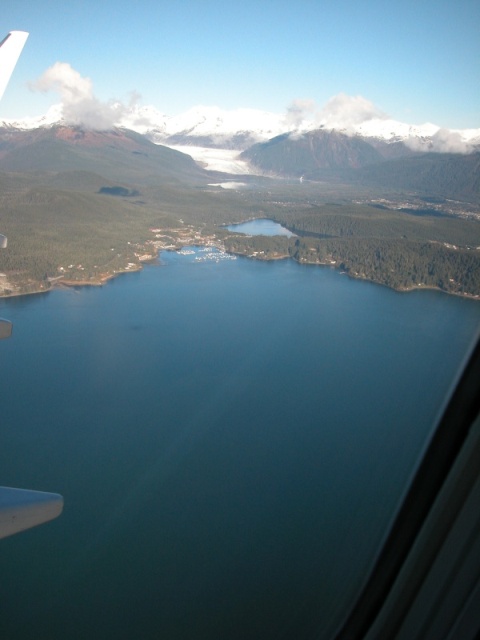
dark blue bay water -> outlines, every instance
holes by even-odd
[[[363,579],[432,428],[441,403],[480,323],[480,304],[428,291],[402,294],[368,283],[351,280],[327,269],[299,265],[291,261],[264,263],[245,259],[197,262],[196,255],[163,254],[163,264],[121,277],[100,288],[61,291],[0,302],[0,315],[14,320],[14,337],[0,343],[1,435],[0,484],[62,492],[66,501],[63,515],[56,521],[0,542],[0,637],[10,640],[123,639],[294,639],[328,637]]]

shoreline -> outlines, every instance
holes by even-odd
[[[28,292],[14,293],[8,295],[0,296],[0,301],[16,297],[44,294],[52,291],[56,289],[74,289],[75,287],[102,286],[113,279],[124,274],[133,273],[143,270],[143,266],[141,264],[138,268],[121,271],[109,275],[99,281],[89,280],[80,281],[72,280],[63,280],[59,282],[52,283],[52,286],[47,289],[43,288],[36,289]],[[398,293],[410,293],[416,291],[428,290],[478,302],[480,301],[480,294],[475,295],[448,291],[440,288],[429,285],[413,285],[408,288],[396,288],[375,280],[352,275],[347,272],[338,272],[339,275],[345,275],[354,280],[369,282],[376,285],[385,287]],[[267,262],[273,262],[277,260],[290,259],[294,260],[297,264],[328,268],[334,271],[337,271],[333,266],[316,262],[301,262],[288,255],[268,258],[263,258],[256,256],[249,256],[241,253],[233,252],[226,252],[249,259]],[[150,260],[147,262],[154,262],[154,260]],[[178,248],[173,251],[179,251]]]
[[[35,295],[49,292],[58,289],[72,289],[76,287],[95,286],[100,287],[118,276],[143,270],[143,263],[149,264],[154,263],[159,259],[159,254],[163,251],[179,251],[186,246],[212,246],[225,252],[220,239],[212,244],[201,244],[197,241],[183,244],[174,248],[158,248],[156,256],[142,261],[134,267],[106,274],[100,278],[87,280],[72,280],[56,278],[49,288],[42,287],[26,292],[17,292],[6,295],[0,295],[0,300],[23,296]],[[328,268],[336,271],[341,275],[346,275],[352,279],[367,282],[386,287],[399,293],[409,293],[414,291],[429,290],[478,302],[480,301],[480,294],[468,294],[449,291],[430,285],[413,285],[407,288],[400,288],[392,287],[382,282],[368,278],[351,274],[345,271],[341,272],[331,265],[326,263],[301,261],[287,254],[269,257],[247,254],[235,251],[225,251],[231,254],[253,260],[268,262],[286,259],[291,259],[300,265],[304,265]]]

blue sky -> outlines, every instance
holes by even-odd
[[[198,0],[174,1],[74,0],[15,0],[2,7],[2,37],[11,29],[27,30],[31,33],[0,107],[0,119],[40,115],[59,98],[53,93],[30,92],[28,85],[58,61],[69,63],[78,73],[91,79],[95,95],[103,101],[115,98],[128,102],[131,91],[140,94],[140,104],[150,104],[168,115],[175,115],[197,104],[215,105],[225,109],[248,107],[282,113],[293,100],[311,99],[321,108],[329,98],[342,92],[352,96],[361,95],[394,119],[417,124],[428,121],[447,128],[480,128],[480,2],[476,0],[389,0],[327,0],[287,2],[272,0]]]

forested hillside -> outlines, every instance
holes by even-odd
[[[390,188],[465,200],[469,202],[480,203],[480,153],[461,154],[457,153],[416,153],[400,142],[370,141],[354,136],[348,136],[337,132],[319,130],[301,135],[284,134],[265,142],[254,145],[242,153],[241,157],[265,173],[285,177],[301,177],[305,179],[319,181],[339,181],[349,184],[379,188]]]
[[[0,143],[0,232],[8,237],[8,247],[0,252],[0,295],[14,295],[47,289],[60,283],[100,283],[120,272],[140,268],[141,261],[154,257],[159,249],[206,242],[258,259],[292,258],[300,262],[326,266],[399,289],[434,287],[456,294],[480,296],[480,216],[478,206],[464,201],[449,201],[441,194],[456,189],[465,194],[478,189],[478,154],[467,156],[435,155],[404,157],[378,163],[380,152],[360,145],[349,148],[344,136],[338,137],[331,155],[316,154],[318,163],[349,156],[349,161],[363,166],[343,170],[351,179],[342,182],[339,170],[325,169],[331,178],[326,182],[243,176],[243,187],[225,190],[217,185],[233,177],[203,170],[188,156],[154,144],[128,130],[97,133],[74,128],[59,127],[48,130],[24,132],[18,137],[6,131]],[[227,231],[223,225],[255,218],[270,218],[288,227],[297,237],[248,237]],[[400,186],[415,179],[433,190],[425,198]],[[388,187],[388,167],[396,167],[394,188]],[[307,155],[305,146],[292,151],[290,161],[301,162],[300,148]],[[290,142],[283,138],[283,148],[291,151]]]

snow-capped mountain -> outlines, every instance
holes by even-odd
[[[138,107],[123,116],[118,124],[145,134],[154,142],[181,145],[192,145],[219,148],[243,150],[256,142],[266,140],[291,129],[282,115],[253,109],[239,109],[228,111],[212,106],[196,106],[181,114],[169,117],[158,113],[154,113],[150,108]]]
[[[388,142],[404,142],[414,150],[468,152],[472,146],[480,145],[480,129],[459,130],[453,131],[442,129],[434,124],[412,125],[385,118],[373,118],[353,125],[343,126],[341,122],[335,123],[323,120],[303,119],[292,127],[292,122],[283,114],[274,113],[251,109],[222,110],[217,107],[197,106],[177,116],[169,117],[154,111],[147,107],[142,107],[123,116],[120,125],[145,134],[155,142],[180,145],[192,145],[243,150],[257,142],[262,142],[282,134],[289,133],[296,135],[319,129],[332,130],[351,136],[376,139]]]
[[[246,112],[251,121],[244,121],[245,129],[235,129],[235,117],[225,123],[222,112],[214,110],[215,118],[213,122],[201,108],[175,121],[153,110],[126,114],[117,120],[118,124],[128,124],[129,128],[110,127],[106,129],[87,127],[81,123],[52,122],[56,112],[49,112],[48,117],[23,123],[23,129],[14,126],[0,127],[0,163],[3,171],[93,171],[96,165],[102,177],[129,182],[155,174],[159,181],[183,174],[189,181],[206,179],[201,167],[231,174],[251,174],[314,181],[329,181],[375,188],[389,188],[475,202],[479,199],[480,153],[420,153],[434,148],[438,151],[466,150],[470,139],[461,132],[445,131],[431,125],[428,130],[405,126],[410,137],[402,140],[402,130],[390,122],[380,119],[383,129],[372,121],[361,124],[376,136],[360,136],[350,126],[348,134],[326,126],[303,131],[298,128],[251,145],[244,151],[225,147],[246,138],[271,136],[275,129],[248,129],[256,124],[251,112]],[[165,141],[167,146],[154,144],[147,138],[155,135]],[[287,128],[287,124],[278,116],[276,121],[278,129]],[[181,146],[173,144],[175,137],[191,143]],[[205,146],[193,146],[190,141],[203,142]],[[165,147],[169,146],[184,153],[177,153]],[[141,129],[142,133],[134,132],[131,128]]]
[[[63,109],[61,104],[55,104],[48,109],[47,113],[41,116],[26,117],[26,118],[16,120],[12,119],[5,119],[0,122],[0,126],[8,128],[25,130],[34,129],[51,126],[63,122]]]
[[[181,114],[169,117],[152,106],[126,106],[119,103],[113,103],[108,106],[111,112],[111,126],[127,128],[147,136],[152,141],[170,146],[191,146],[243,150],[258,142],[262,142],[286,133],[296,136],[318,129],[333,130],[348,135],[390,143],[403,142],[413,151],[468,152],[480,147],[480,129],[446,130],[434,124],[411,125],[383,117],[374,117],[355,123],[344,124],[340,119],[333,121],[317,116],[297,118],[294,123],[287,115],[246,108],[227,111],[213,106],[196,106]],[[3,121],[3,126],[24,129],[32,129],[64,122],[62,105],[54,105],[42,117]],[[78,121],[72,124],[83,124],[79,113]]]

